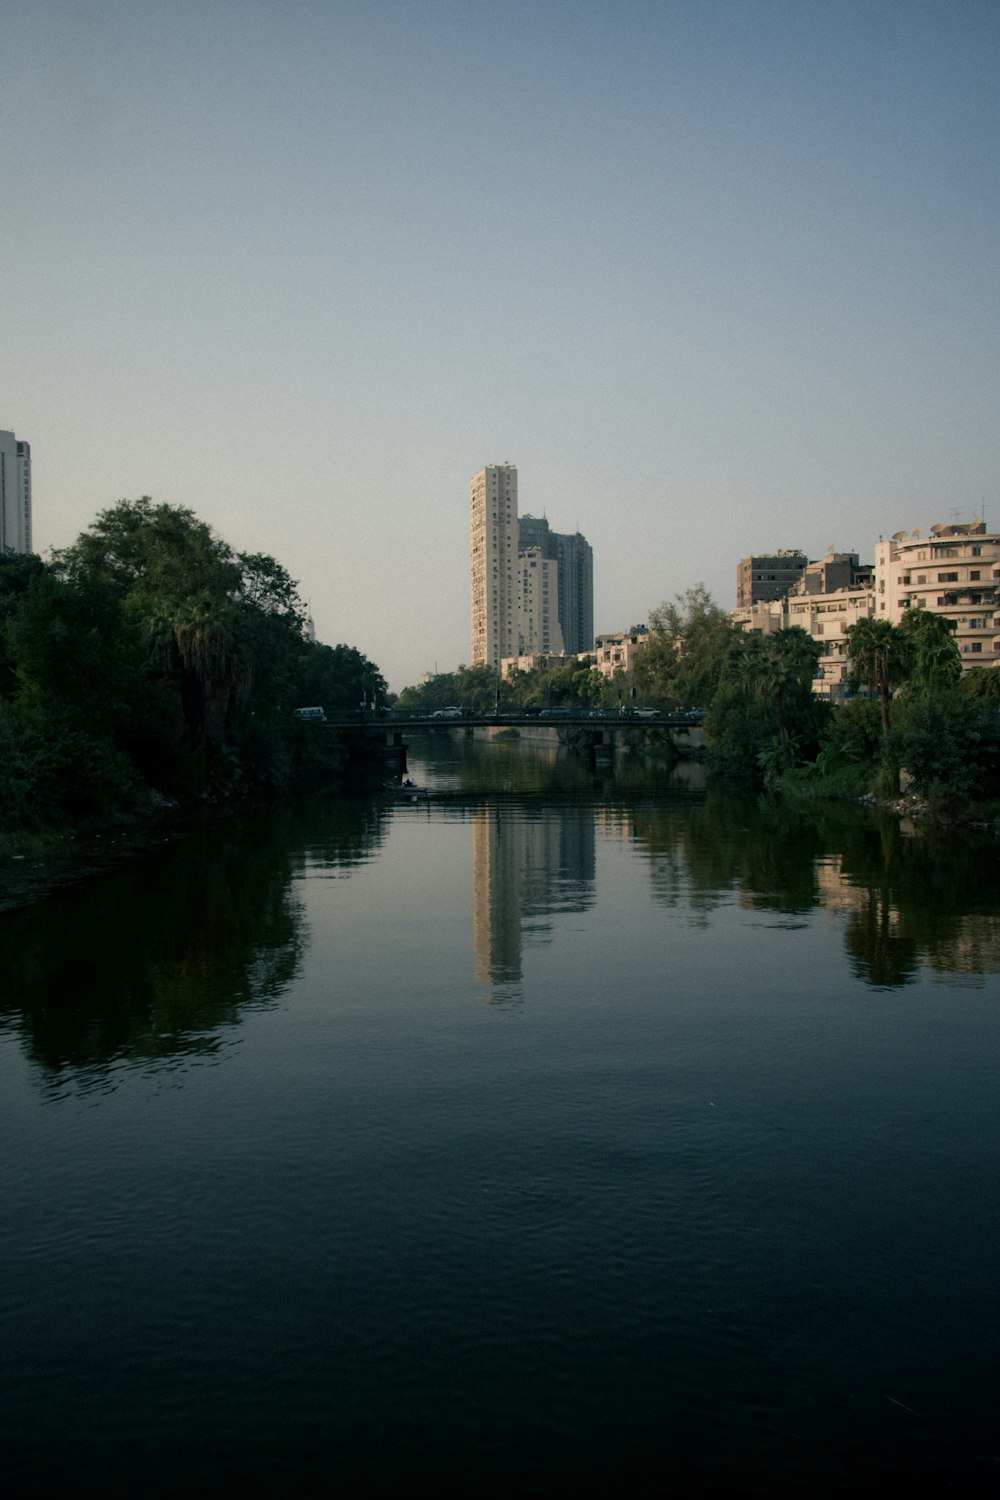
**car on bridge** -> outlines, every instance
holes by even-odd
[[[463,710],[457,706],[449,706],[434,711],[431,716],[432,718],[449,719],[458,719],[463,717]]]
[[[544,718],[566,718],[571,717],[573,710],[568,706],[560,705],[542,709],[539,717]]]

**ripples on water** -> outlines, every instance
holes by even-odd
[[[448,1489],[773,1495],[836,1494],[865,1480],[914,1493],[993,1493],[998,1465],[994,1421],[998,954],[995,852],[900,836],[899,827],[843,811],[811,818],[639,774],[599,776],[542,749],[483,753],[456,734],[412,766],[430,800],[320,804],[220,824],[147,862],[3,920],[6,979],[0,1039],[4,1141],[2,1476],[10,1493],[172,1494],[242,1485],[276,1493],[428,1494]]]

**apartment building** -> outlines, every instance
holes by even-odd
[[[594,654],[596,668],[607,678],[611,678],[619,671],[626,673],[631,671],[637,652],[641,650],[648,638],[648,626],[636,624],[627,631],[605,633],[596,636]]]
[[[548,519],[527,514],[519,519],[519,547],[524,552],[536,547],[545,558],[558,564],[558,588],[554,597],[559,629],[567,652],[573,654],[588,650],[593,646],[593,549],[581,533],[565,534],[552,531]]]
[[[517,469],[512,464],[486,465],[471,479],[470,488],[471,602],[471,665],[487,665],[499,672],[501,659],[519,654],[519,596],[517,485]]]
[[[471,662],[499,671],[503,660],[531,654],[577,654],[593,645],[593,556],[591,547],[579,532],[571,535],[552,532],[547,519],[518,515],[518,484],[516,467],[508,464],[488,465],[470,481],[471,613]]]
[[[13,432],[0,430],[0,555],[5,550],[28,554],[32,549],[31,448],[26,441],[18,440]]]
[[[860,563],[857,553],[831,552],[821,559],[807,562],[801,569],[796,565],[797,578],[790,591],[780,599],[759,601],[731,612],[731,619],[744,631],[768,635],[789,627],[802,628],[818,643],[822,654],[813,685],[815,695],[837,701],[847,697],[848,663],[846,653],[846,632],[850,625],[874,613],[873,565]]]
[[[1000,665],[1000,616],[997,612],[997,588],[1000,581],[1000,533],[989,533],[983,520],[965,524],[934,524],[925,537],[919,529],[909,533],[902,531],[877,543],[875,570],[876,615],[899,624],[907,609],[924,608],[942,615],[952,623],[964,668]]]
[[[874,590],[867,585],[854,588],[848,587],[821,593],[798,592],[790,595],[786,603],[787,626],[804,629],[818,644],[822,653],[813,684],[815,695],[839,702],[848,696],[846,684],[850,665],[846,653],[846,631],[853,625],[874,613]]]
[[[809,562],[791,592],[810,594],[830,594],[847,589],[872,588],[874,579],[874,564],[860,564],[858,553],[836,552],[831,550],[821,559]]]
[[[782,550],[769,554],[756,554],[743,559],[737,564],[737,585],[736,596],[738,609],[749,609],[756,603],[781,599],[793,588],[808,565],[808,557],[799,550]]]
[[[520,582],[519,599],[519,639],[518,654],[522,656],[537,653],[563,654],[564,646],[557,610],[560,573],[558,563],[544,555],[540,547],[531,547],[519,552],[518,565]]]

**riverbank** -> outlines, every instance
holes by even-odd
[[[205,816],[206,809],[163,801],[136,812],[115,814],[103,819],[91,819],[77,826],[4,836],[0,841],[0,912],[32,904],[60,889],[74,885],[122,863],[154,851],[187,835],[193,823]]]

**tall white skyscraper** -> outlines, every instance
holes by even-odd
[[[31,552],[31,473],[30,444],[17,440],[13,432],[0,430],[0,552],[7,549],[20,553]]]
[[[472,478],[470,487],[471,593],[471,665],[487,665],[499,672],[501,657],[517,656],[519,640],[519,599],[517,473],[515,465],[487,465]]]

